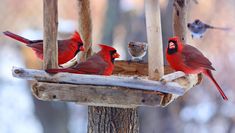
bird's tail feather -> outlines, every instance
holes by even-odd
[[[222,89],[216,81],[213,76],[211,71],[210,70],[206,70],[204,73],[211,79],[216,86],[217,88],[224,100],[228,100],[227,96],[225,94]]]
[[[24,38],[9,31],[5,31],[4,33],[3,31],[3,34],[16,40],[17,40],[26,44],[30,44],[31,40]]]

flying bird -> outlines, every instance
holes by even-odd
[[[114,60],[120,56],[117,51],[113,47],[102,44],[98,44],[101,48],[101,50],[97,53],[87,59],[86,61],[82,62],[79,63],[74,66],[68,68],[58,69],[47,69],[46,72],[51,73],[66,72],[70,73],[83,74],[89,74],[104,75],[108,76],[112,74],[114,67]]]
[[[142,59],[146,54],[148,46],[147,43],[143,42],[129,42],[128,47],[128,53],[130,54],[131,58],[132,61],[136,60],[138,61],[142,61]]]
[[[79,51],[84,51],[83,43],[79,34],[77,31],[75,31],[72,37],[68,39],[64,40],[58,40],[58,61],[59,65],[62,64],[63,64],[74,58]],[[43,60],[43,40],[30,40],[13,33],[9,31],[4,31],[6,32],[2,32],[7,36],[10,37],[25,44],[33,50],[38,58],[42,60]]]
[[[215,27],[204,23],[198,19],[197,18],[194,22],[190,23],[187,24],[187,26],[189,30],[191,33],[192,38],[202,38],[207,30],[208,29],[214,29],[227,31],[231,29],[229,28]]]
[[[212,67],[212,63],[196,48],[190,45],[183,44],[178,37],[171,37],[168,42],[168,46],[166,52],[166,58],[169,64],[174,70],[178,71],[182,71],[187,74],[197,74],[202,73],[209,77],[215,85],[220,93],[224,100],[228,100],[227,96],[225,94],[219,85],[214,78],[212,74],[211,70],[216,70]]]

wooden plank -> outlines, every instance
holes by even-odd
[[[57,68],[58,64],[58,54],[57,35],[58,17],[57,0],[43,0],[43,21],[44,33],[43,52],[44,59],[43,62],[43,67],[44,69]]]
[[[160,103],[161,98],[162,94],[158,92],[133,89],[118,87],[93,86],[91,85],[78,85],[64,84],[48,83],[42,82],[38,82],[32,86],[33,92],[36,97],[41,100],[48,101],[56,101],[77,102],[80,104],[96,106],[116,107],[127,108],[131,108],[139,106],[158,106]]]
[[[149,78],[152,79],[159,80],[161,76],[165,75],[164,74],[164,70],[163,53],[162,34],[161,26],[160,7],[159,0],[145,0],[145,7],[146,25],[147,32],[148,46],[148,54],[149,72]]]
[[[167,82],[165,85],[158,81],[148,80],[143,78],[135,77],[130,77],[110,76],[91,75],[79,74],[64,73],[60,73],[53,75],[51,75],[42,70],[40,70],[26,69],[13,67],[13,76],[19,78],[31,80],[35,80],[43,82],[67,83],[72,84],[86,85],[107,86],[111,86],[124,87],[138,89],[148,90],[157,91],[165,93],[168,93],[182,95],[184,94],[183,88],[177,83],[173,82]]]
[[[118,60],[114,62],[115,67],[113,73],[113,74],[130,75],[147,76],[148,76],[148,64],[146,63],[142,63],[141,61],[141,63],[137,61],[138,62],[134,61],[131,61],[131,62],[123,60]],[[165,66],[164,69],[164,73],[167,74],[174,72],[174,70],[169,66]],[[159,77],[161,76],[158,73]]]

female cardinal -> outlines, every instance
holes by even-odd
[[[75,31],[73,35],[70,39],[62,40],[58,40],[58,62],[59,64],[63,64],[67,62],[76,56],[76,54],[80,51],[84,51],[83,43],[78,32]],[[43,40],[29,40],[13,33],[9,31],[6,31],[2,33],[6,34],[5,35],[10,37],[21,42],[25,43],[28,47],[32,48],[36,55],[39,59],[43,60]]]
[[[64,72],[80,74],[90,74],[103,75],[107,75],[107,76],[112,74],[114,66],[114,62],[115,58],[119,58],[120,55],[117,52],[114,48],[106,45],[100,44],[99,45],[101,48],[101,50],[97,53],[90,57],[84,62],[79,63],[74,66],[69,68],[59,69],[47,69],[46,72],[51,73]]]
[[[215,27],[204,23],[198,19],[197,18],[194,22],[190,23],[187,24],[187,26],[191,33],[192,38],[196,37],[197,38],[202,38],[205,33],[207,29],[214,29],[223,30],[227,31],[225,30],[230,30],[230,28]]]
[[[178,37],[174,37],[169,39],[168,46],[166,52],[166,57],[168,62],[173,69],[177,71],[182,71],[187,74],[195,74],[202,73],[208,76],[213,82],[216,86],[224,100],[228,100],[228,99],[221,88],[216,81],[213,76],[211,70],[215,70],[212,66],[212,64],[199,50],[192,46],[182,44],[182,43]]]

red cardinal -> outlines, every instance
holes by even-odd
[[[73,58],[79,51],[84,51],[83,43],[78,32],[75,31],[73,35],[70,39],[64,40],[58,40],[58,62],[59,64],[63,64],[67,62]],[[42,60],[43,60],[43,40],[29,40],[13,33],[9,31],[2,32],[5,34],[5,35],[10,37],[21,42],[25,43],[28,47],[32,48],[36,55],[36,56]]]
[[[212,64],[199,50],[192,46],[182,44],[182,43],[178,37],[174,37],[169,39],[168,46],[166,52],[166,57],[168,62],[173,69],[177,71],[182,71],[187,74],[195,74],[202,73],[208,76],[213,82],[216,86],[224,100],[228,100],[228,99],[221,88],[216,81],[213,76],[211,70],[215,70],[212,66]]]
[[[46,72],[51,73],[64,72],[82,74],[90,74],[103,75],[107,75],[107,76],[112,74],[114,67],[114,62],[115,58],[119,58],[120,55],[117,52],[114,48],[106,45],[100,44],[99,45],[101,48],[101,50],[97,53],[90,57],[84,62],[79,63],[74,66],[69,68],[59,69],[47,69]]]

